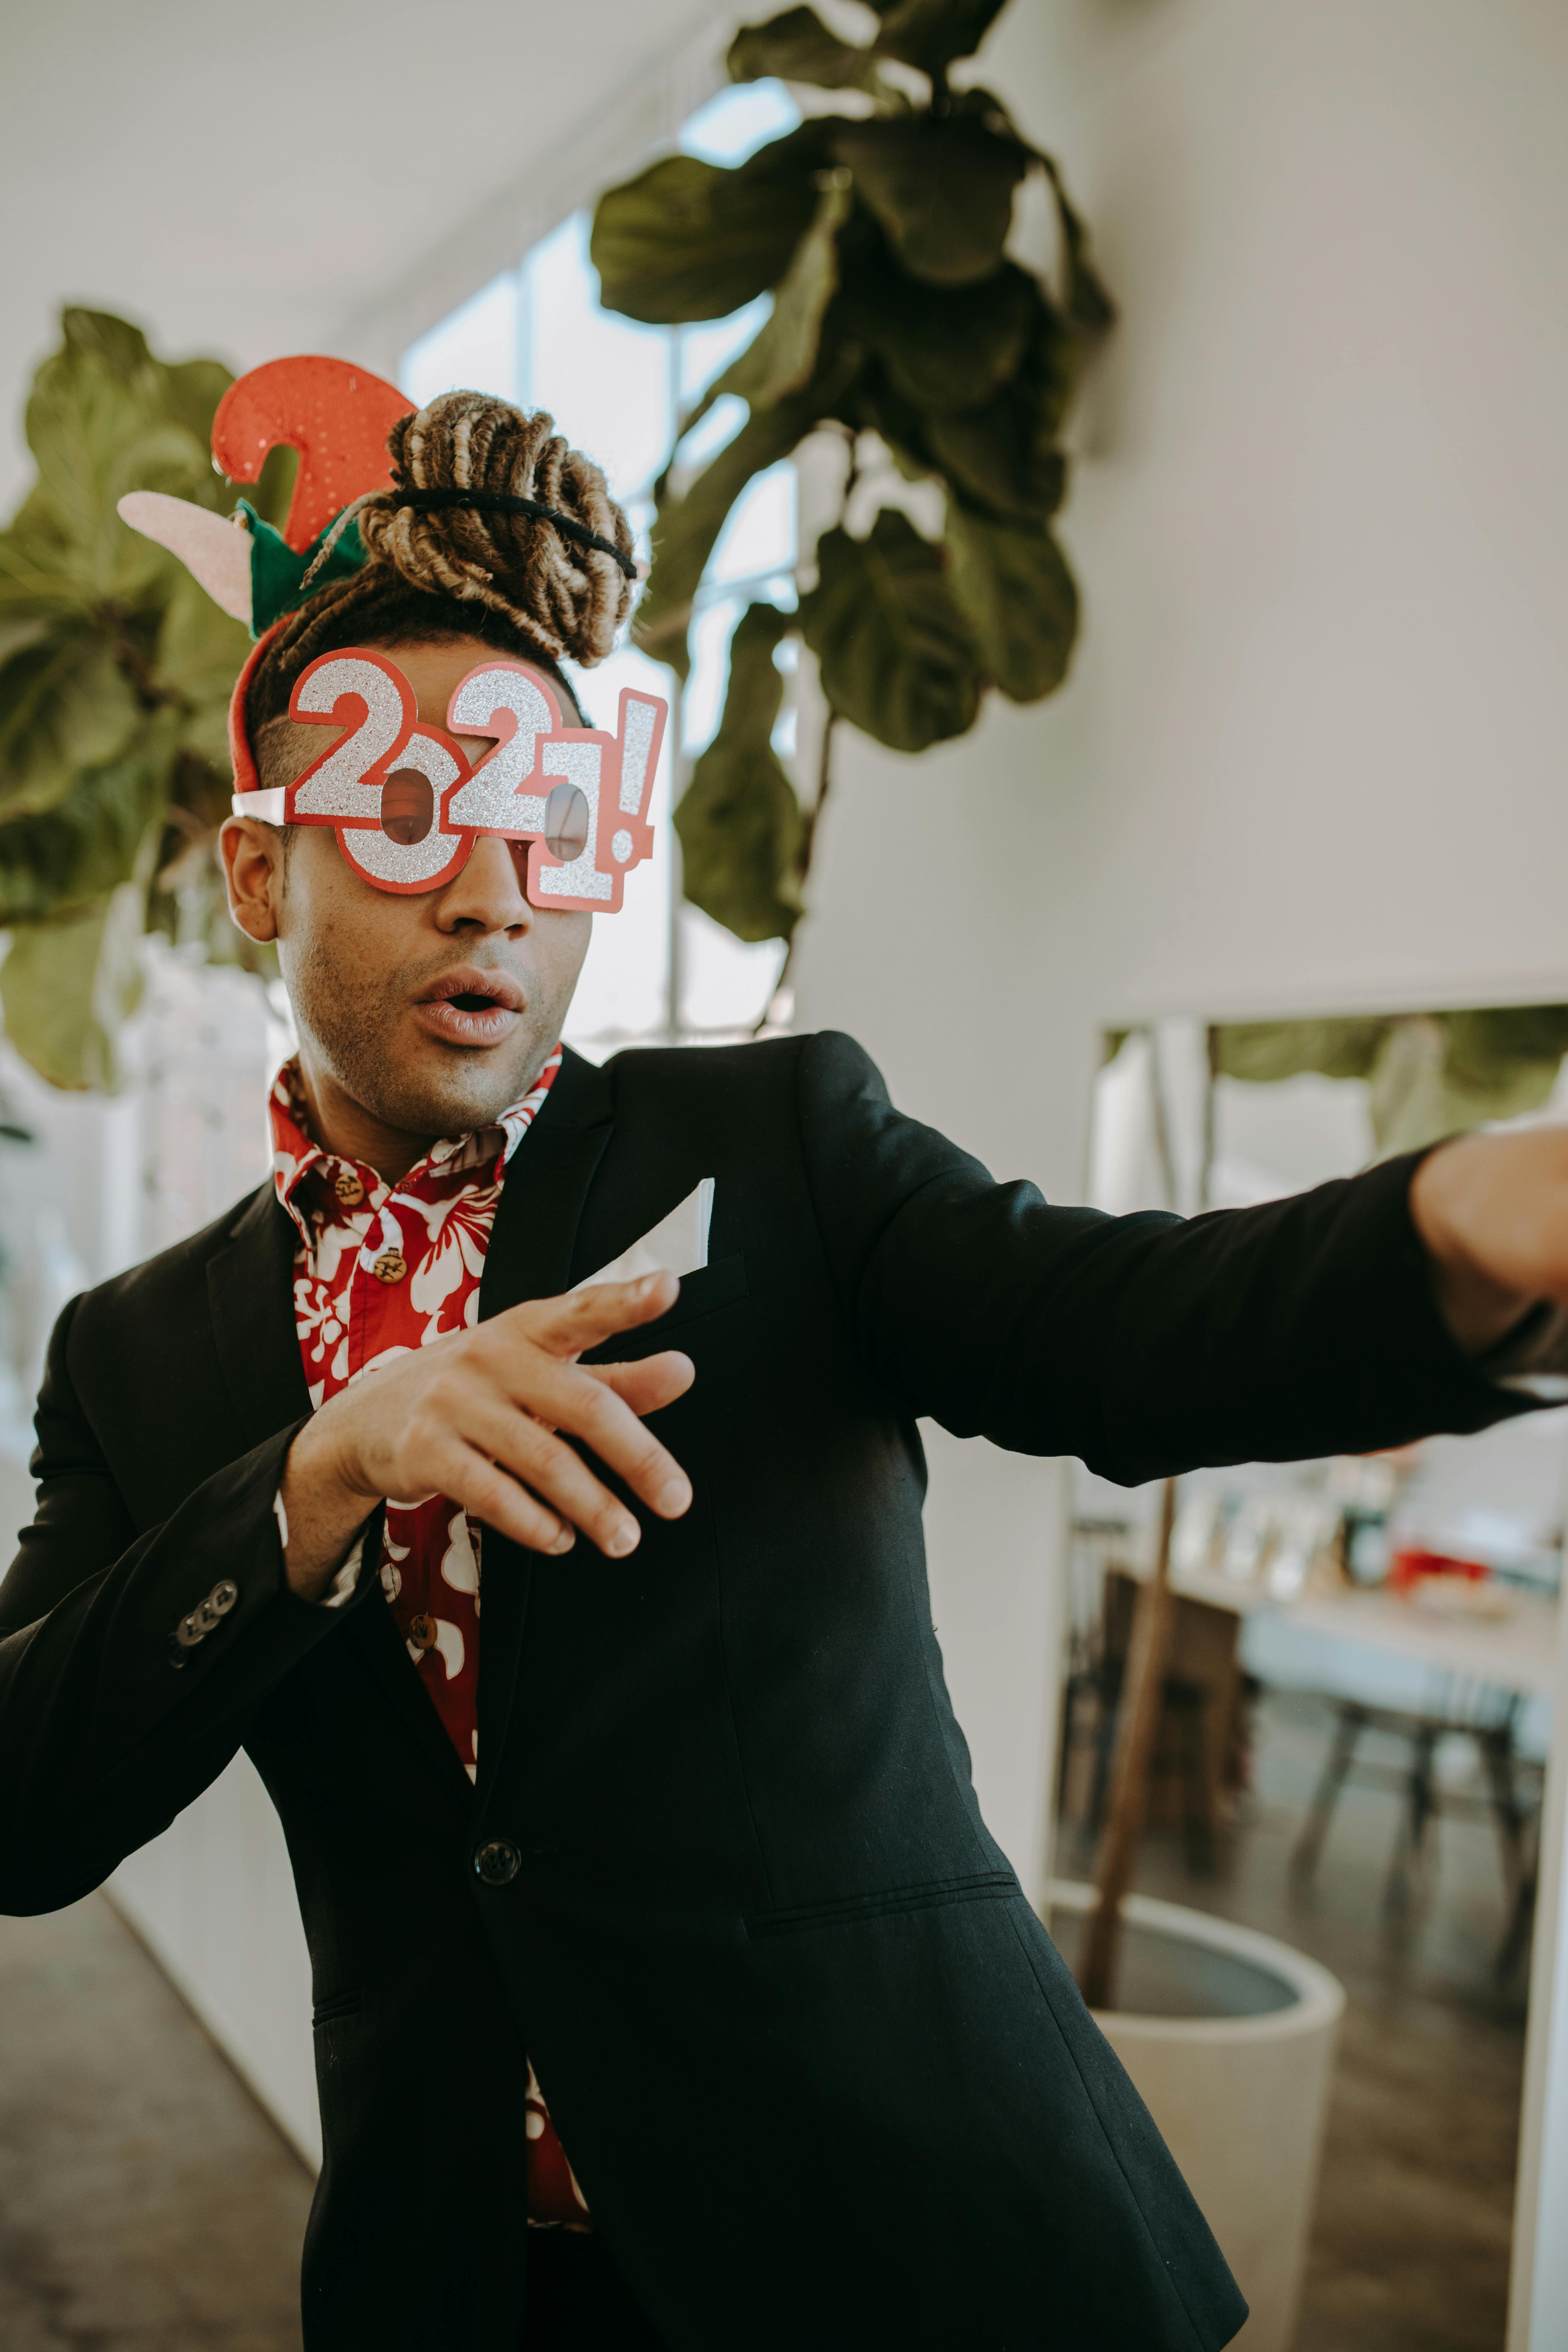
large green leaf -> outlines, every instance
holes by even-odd
[[[719,733],[699,759],[673,818],[682,846],[685,897],[742,940],[788,939],[801,912],[799,869],[803,821],[795,789],[771,743],[784,688],[773,656],[782,636],[795,625],[794,615],[754,604],[738,624],[731,641],[728,691]]]
[[[148,722],[141,737],[122,759],[89,773],[66,800],[46,814],[0,824],[0,925],[41,922],[101,899],[124,882],[150,875],[168,798],[179,722],[177,714],[163,712]]]
[[[1485,1084],[1511,1068],[1549,1064],[1554,1074],[1568,1048],[1568,1004],[1543,1004],[1517,1007],[1494,1007],[1446,1013],[1441,1017],[1447,1033],[1448,1067],[1463,1081]]]
[[[939,287],[909,278],[891,262],[883,240],[876,236],[868,250],[858,251],[854,268],[847,270],[839,312],[845,332],[865,342],[883,362],[895,394],[923,410],[968,410],[983,404],[1023,366],[1036,326],[1040,299],[1034,278],[1010,262],[971,287]]]
[[[85,597],[134,603],[163,573],[171,558],[121,523],[115,510],[118,499],[131,488],[150,488],[185,498],[214,482],[205,451],[190,429],[151,409],[95,359],[65,351],[45,362],[35,380],[26,412],[27,437],[38,466],[39,488],[63,543],[66,574]]]
[[[0,541],[0,921],[15,934],[0,979],[0,996],[12,1038],[51,1082],[70,1087],[115,1084],[114,1041],[136,983],[135,943],[147,919],[148,889],[177,782],[184,837],[199,851],[226,801],[224,726],[228,693],[247,649],[246,633],[217,612],[174,558],[120,522],[114,504],[128,488],[159,488],[216,509],[228,495],[206,457],[213,412],[231,377],[215,360],[164,365],[134,326],[107,314],[70,308],[62,314],[62,342],[37,372],[26,419],[38,476]],[[279,451],[269,461],[254,503],[272,515],[294,458]],[[204,868],[203,923],[214,896]]]
[[[1311,1070],[1334,1078],[1363,1078],[1369,1074],[1388,1024],[1383,1018],[1356,1017],[1309,1021],[1227,1024],[1213,1032],[1215,1073],[1251,1083],[1274,1083]]]
[[[1450,1019],[1442,1015],[1403,1015],[1389,1021],[1368,1077],[1368,1107],[1374,1139],[1381,1157],[1415,1150],[1493,1119],[1515,1118],[1542,1108],[1551,1094],[1561,1063],[1561,1054],[1522,1055],[1505,1053],[1469,1068],[1456,1060]]]
[[[1549,1099],[1568,1045],[1568,1005],[1542,1005],[1387,1016],[1224,1025],[1215,1032],[1215,1066],[1220,1074],[1253,1083],[1273,1083],[1310,1070],[1335,1079],[1365,1079],[1373,1135],[1381,1154],[1413,1150],[1487,1121],[1534,1111]]]
[[[928,414],[922,421],[922,444],[936,466],[970,503],[990,509],[1003,518],[1021,514],[1043,522],[1058,510],[1066,487],[1066,462],[1062,453],[1036,432],[1026,406],[1009,387],[982,409],[959,415]]]
[[[143,890],[129,883],[93,907],[53,921],[17,929],[0,969],[0,1002],[6,1036],[46,1081],[62,1089],[115,1091],[121,1082],[117,1036],[141,994]]]
[[[1079,328],[1094,334],[1106,329],[1115,320],[1115,307],[1089,257],[1088,231],[1068,197],[1059,168],[1048,155],[1039,154],[1038,159],[1046,172],[1055,197],[1062,234],[1067,278],[1067,305],[1069,317]]]
[[[599,199],[589,247],[605,307],[654,324],[723,318],[779,282],[816,210],[816,194],[805,159],[798,173],[748,175],[686,154],[663,159]]]
[[[113,641],[79,623],[18,651],[0,670],[0,822],[51,810],[75,789],[85,772],[121,759],[143,723],[143,711],[117,659]]]
[[[947,585],[942,551],[923,540],[902,512],[884,508],[864,541],[835,528],[818,541],[819,585],[802,602],[801,617],[806,640],[818,658],[822,688],[831,709],[891,749],[910,753],[965,732],[976,716],[983,680],[973,634]]]
[[[35,486],[14,517],[10,526],[0,532],[0,614],[34,619],[87,615],[93,604],[73,564],[71,544],[43,494]]]
[[[205,451],[210,451],[212,425],[217,405],[233,381],[232,371],[216,360],[202,358],[167,366],[164,371],[167,408],[172,418],[195,436]],[[230,495],[221,477],[212,470],[209,463],[210,491],[205,502],[217,510],[227,509]],[[254,505],[261,506],[256,487],[247,492]]]
[[[1007,0],[871,0],[882,20],[874,48],[933,76],[942,74],[953,60],[973,55]]]
[[[1076,586],[1062,552],[1047,529],[1021,519],[1007,523],[950,499],[946,535],[951,559],[949,579],[952,594],[970,621],[984,668],[1005,694],[1018,703],[1033,702],[1057,689],[1066,675],[1078,628],[1079,608]]]
[[[858,193],[879,221],[903,266],[918,278],[954,287],[988,277],[999,268],[1011,222],[1014,191],[1030,165],[1029,150],[975,115],[898,121],[876,119],[835,124],[832,144],[835,157],[852,170]]]
[[[817,363],[825,314],[838,284],[837,236],[853,204],[846,173],[820,191],[814,220],[802,238],[777,289],[773,310],[751,345],[716,380],[685,429],[720,396],[731,393],[747,400],[753,408],[769,406],[806,385]]]
[[[223,767],[227,767],[226,714],[234,683],[250,648],[245,626],[223,613],[184,569],[171,588],[159,632],[153,668],[155,686],[188,715],[182,740],[204,757]]]
[[[812,6],[799,5],[789,8],[762,26],[743,27],[734,37],[727,56],[727,68],[732,81],[742,82],[773,77],[832,89],[854,88],[876,95],[885,90],[871,52],[840,39],[826,26]]]

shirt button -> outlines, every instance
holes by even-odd
[[[427,1613],[418,1613],[410,1621],[407,1638],[410,1643],[422,1651],[427,1651],[436,1643],[436,1622]]]
[[[342,1168],[333,1179],[333,1190],[339,1202],[343,1207],[352,1209],[360,1205],[364,1199],[364,1188],[360,1179],[351,1169]]]
[[[518,1848],[510,1839],[495,1838],[481,1843],[474,1851],[473,1861],[476,1873],[485,1884],[498,1886],[510,1883],[516,1875],[521,1866],[521,1855]]]
[[[407,1270],[406,1262],[402,1254],[395,1250],[385,1251],[374,1261],[373,1270],[378,1279],[388,1286],[403,1281]]]

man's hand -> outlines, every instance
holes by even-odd
[[[289,1585],[302,1599],[319,1601],[376,1502],[411,1503],[439,1494],[521,1546],[556,1555],[570,1549],[579,1528],[610,1558],[625,1557],[639,1541],[638,1523],[556,1431],[578,1436],[659,1517],[679,1517],[692,1499],[686,1474],[641,1422],[687,1391],[695,1374],[689,1358],[668,1350],[635,1363],[583,1368],[580,1353],[668,1311],[679,1288],[673,1275],[661,1274],[518,1306],[471,1329],[450,1335],[363,1377],[321,1409],[292,1442],[281,1486],[289,1533],[285,1559]]]
[[[1512,1134],[1462,1136],[1429,1155],[1416,1170],[1409,1195],[1413,1223],[1430,1257],[1436,1300],[1459,1346],[1477,1354],[1496,1342],[1538,1301],[1568,1305],[1568,1127],[1553,1126]]]

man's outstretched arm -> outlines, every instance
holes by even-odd
[[[1120,1218],[1047,1204],[1030,1183],[996,1183],[969,1154],[891,1108],[877,1070],[849,1039],[830,1034],[802,1041],[797,1106],[816,1213],[861,1359],[910,1410],[1017,1451],[1079,1455],[1105,1475],[1130,1484],[1205,1464],[1370,1450],[1437,1430],[1476,1430],[1524,1407],[1475,1361],[1542,1297],[1568,1297],[1568,1142],[1545,1135],[1465,1139],[1423,1160],[1399,1160],[1286,1201],[1184,1220],[1157,1213]]]

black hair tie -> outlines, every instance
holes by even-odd
[[[588,548],[612,557],[628,581],[637,578],[636,562],[614,543],[575,519],[521,495],[479,488],[405,488],[395,485],[389,494],[396,505],[423,509],[465,508],[482,512],[526,514],[551,523],[559,532]]]

